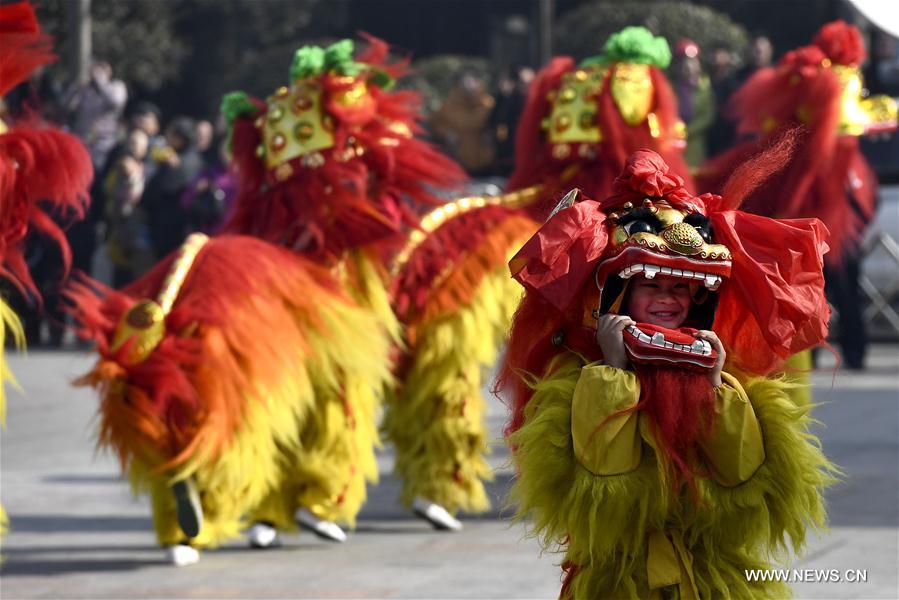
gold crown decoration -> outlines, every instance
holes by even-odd
[[[861,104],[863,85],[861,73],[857,66],[843,65],[834,65],[830,66],[822,65],[826,68],[830,68],[839,81],[842,89],[839,133],[843,135],[863,135],[872,118],[866,113]]]
[[[897,104],[895,99],[885,95],[866,96],[867,91],[864,87],[863,78],[859,67],[854,65],[833,64],[828,58],[821,61],[821,69],[827,69],[833,72],[841,85],[840,118],[838,125],[838,134],[843,135],[861,136],[873,132],[894,130],[897,126]],[[811,119],[811,110],[807,105],[801,105],[796,112],[796,117],[802,122],[808,124]],[[775,127],[778,123],[770,116],[765,122],[766,132]]]
[[[866,96],[867,91],[864,87],[862,74],[858,66],[846,65],[834,65],[829,67],[837,77],[840,82],[842,90],[839,134],[860,136],[872,131],[896,129],[897,124],[897,104],[894,98],[884,95]]]
[[[264,158],[267,168],[272,169],[297,158],[306,157],[318,151],[329,149],[334,146],[333,119],[324,112],[321,84],[314,79],[306,79],[294,83],[290,88],[284,86],[267,98],[267,111],[256,119],[255,124],[260,131],[263,142],[257,152]]]
[[[868,126],[868,130],[895,130],[899,121],[899,107],[895,98],[883,94],[879,94],[862,99],[860,103],[863,111],[869,116],[871,120]]]
[[[610,91],[613,99],[624,121],[631,126],[636,126],[646,121],[652,108],[654,91],[649,64],[626,63],[622,62],[615,65],[610,84]],[[656,130],[658,133],[658,124],[656,119]]]
[[[598,143],[603,139],[598,125],[597,116],[598,108],[597,101],[603,85],[606,69],[597,65],[591,65],[562,75],[560,88],[549,93],[548,99],[551,103],[550,115],[541,124],[547,132],[549,141],[554,144],[585,143]]]
[[[222,112],[230,126],[238,117],[253,116],[261,140],[255,151],[276,181],[284,181],[292,176],[297,168],[315,169],[323,166],[329,159],[345,162],[363,154],[364,150],[352,134],[346,136],[345,147],[335,148],[337,141],[335,129],[350,118],[358,128],[376,111],[377,103],[371,86],[388,90],[393,84],[393,76],[376,65],[357,62],[353,59],[353,41],[343,40],[327,47],[305,46],[296,51],[290,70],[290,85],[282,87],[266,99],[265,108],[261,110],[242,92],[231,92],[222,99]],[[385,139],[385,145],[396,144],[396,139]]]

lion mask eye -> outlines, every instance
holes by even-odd
[[[651,233],[658,234],[664,227],[663,223],[655,213],[648,209],[640,208],[629,213],[621,217],[618,221],[619,226],[623,227],[629,236],[639,233]]]
[[[628,235],[633,235],[639,233],[658,233],[651,223],[643,220],[637,220],[626,224],[624,228]]]
[[[684,222],[694,227],[706,243],[712,243],[713,236],[710,221],[707,217],[699,213],[691,213],[684,218]]]

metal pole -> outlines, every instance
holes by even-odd
[[[545,65],[552,58],[552,34],[555,0],[536,0],[537,4],[539,39],[538,57],[539,61],[538,66]]]
[[[89,70],[92,50],[91,43],[91,0],[68,0],[67,6],[70,36],[69,37],[69,67],[72,80],[81,83],[86,83],[89,79]]]

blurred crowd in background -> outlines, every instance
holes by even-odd
[[[199,117],[162,110],[143,89],[117,73],[111,62],[96,56],[86,82],[67,83],[59,71],[45,70],[7,96],[0,110],[13,118],[30,111],[68,128],[82,139],[90,151],[96,174],[89,217],[67,229],[73,255],[73,267],[118,287],[128,284],[177,247],[191,231],[216,232],[226,218],[236,188],[227,168],[227,147],[223,121],[211,110]],[[412,68],[425,75],[418,82],[425,97],[424,123],[431,139],[476,178],[505,178],[512,170],[517,123],[539,64],[513,63],[495,70],[485,60],[435,62],[430,58]],[[674,57],[667,73],[677,94],[680,116],[688,130],[687,160],[691,166],[698,166],[706,157],[720,153],[735,144],[736,134],[726,101],[754,71],[778,59],[771,38],[761,31],[737,45],[722,42],[703,47],[692,38],[669,39]],[[28,262],[45,300],[43,306],[34,306],[10,294],[25,323],[29,347],[61,345],[64,331],[57,290],[62,262],[53,244],[31,239]],[[871,92],[899,96],[899,42],[873,28],[864,80]],[[429,85],[427,73],[438,73],[444,85]],[[313,40],[295,39],[293,48]],[[602,40],[590,42],[598,49]]]
[[[67,228],[74,269],[100,276],[114,287],[124,286],[143,274],[159,259],[178,247],[191,231],[215,232],[222,223],[234,191],[233,181],[228,172],[222,124],[219,118],[197,119],[183,115],[164,116],[154,103],[129,96],[129,85],[117,78],[110,63],[99,59],[92,64],[89,81],[57,89],[42,77],[6,96],[4,111],[12,116],[37,110],[46,119],[64,126],[81,138],[91,154],[95,174],[88,217]],[[35,306],[18,297],[17,308],[24,317],[29,346],[61,346],[64,330],[58,294],[62,261],[54,244],[47,240],[31,239],[27,261],[44,298],[44,306]]]

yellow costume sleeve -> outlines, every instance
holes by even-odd
[[[639,401],[639,386],[635,373],[597,363],[591,363],[582,368],[574,392],[571,413],[571,428],[574,452],[577,459],[586,469],[596,475],[616,475],[633,471],[639,466],[641,458],[641,438],[638,424],[639,420],[637,410],[626,410],[632,407]]]
[[[701,442],[703,453],[711,470],[713,479],[722,486],[733,487],[746,481],[754,474],[764,461],[765,453],[760,426],[752,405],[745,391],[737,379],[726,373],[721,373],[724,383],[715,389],[715,420],[712,430],[706,439]]]

